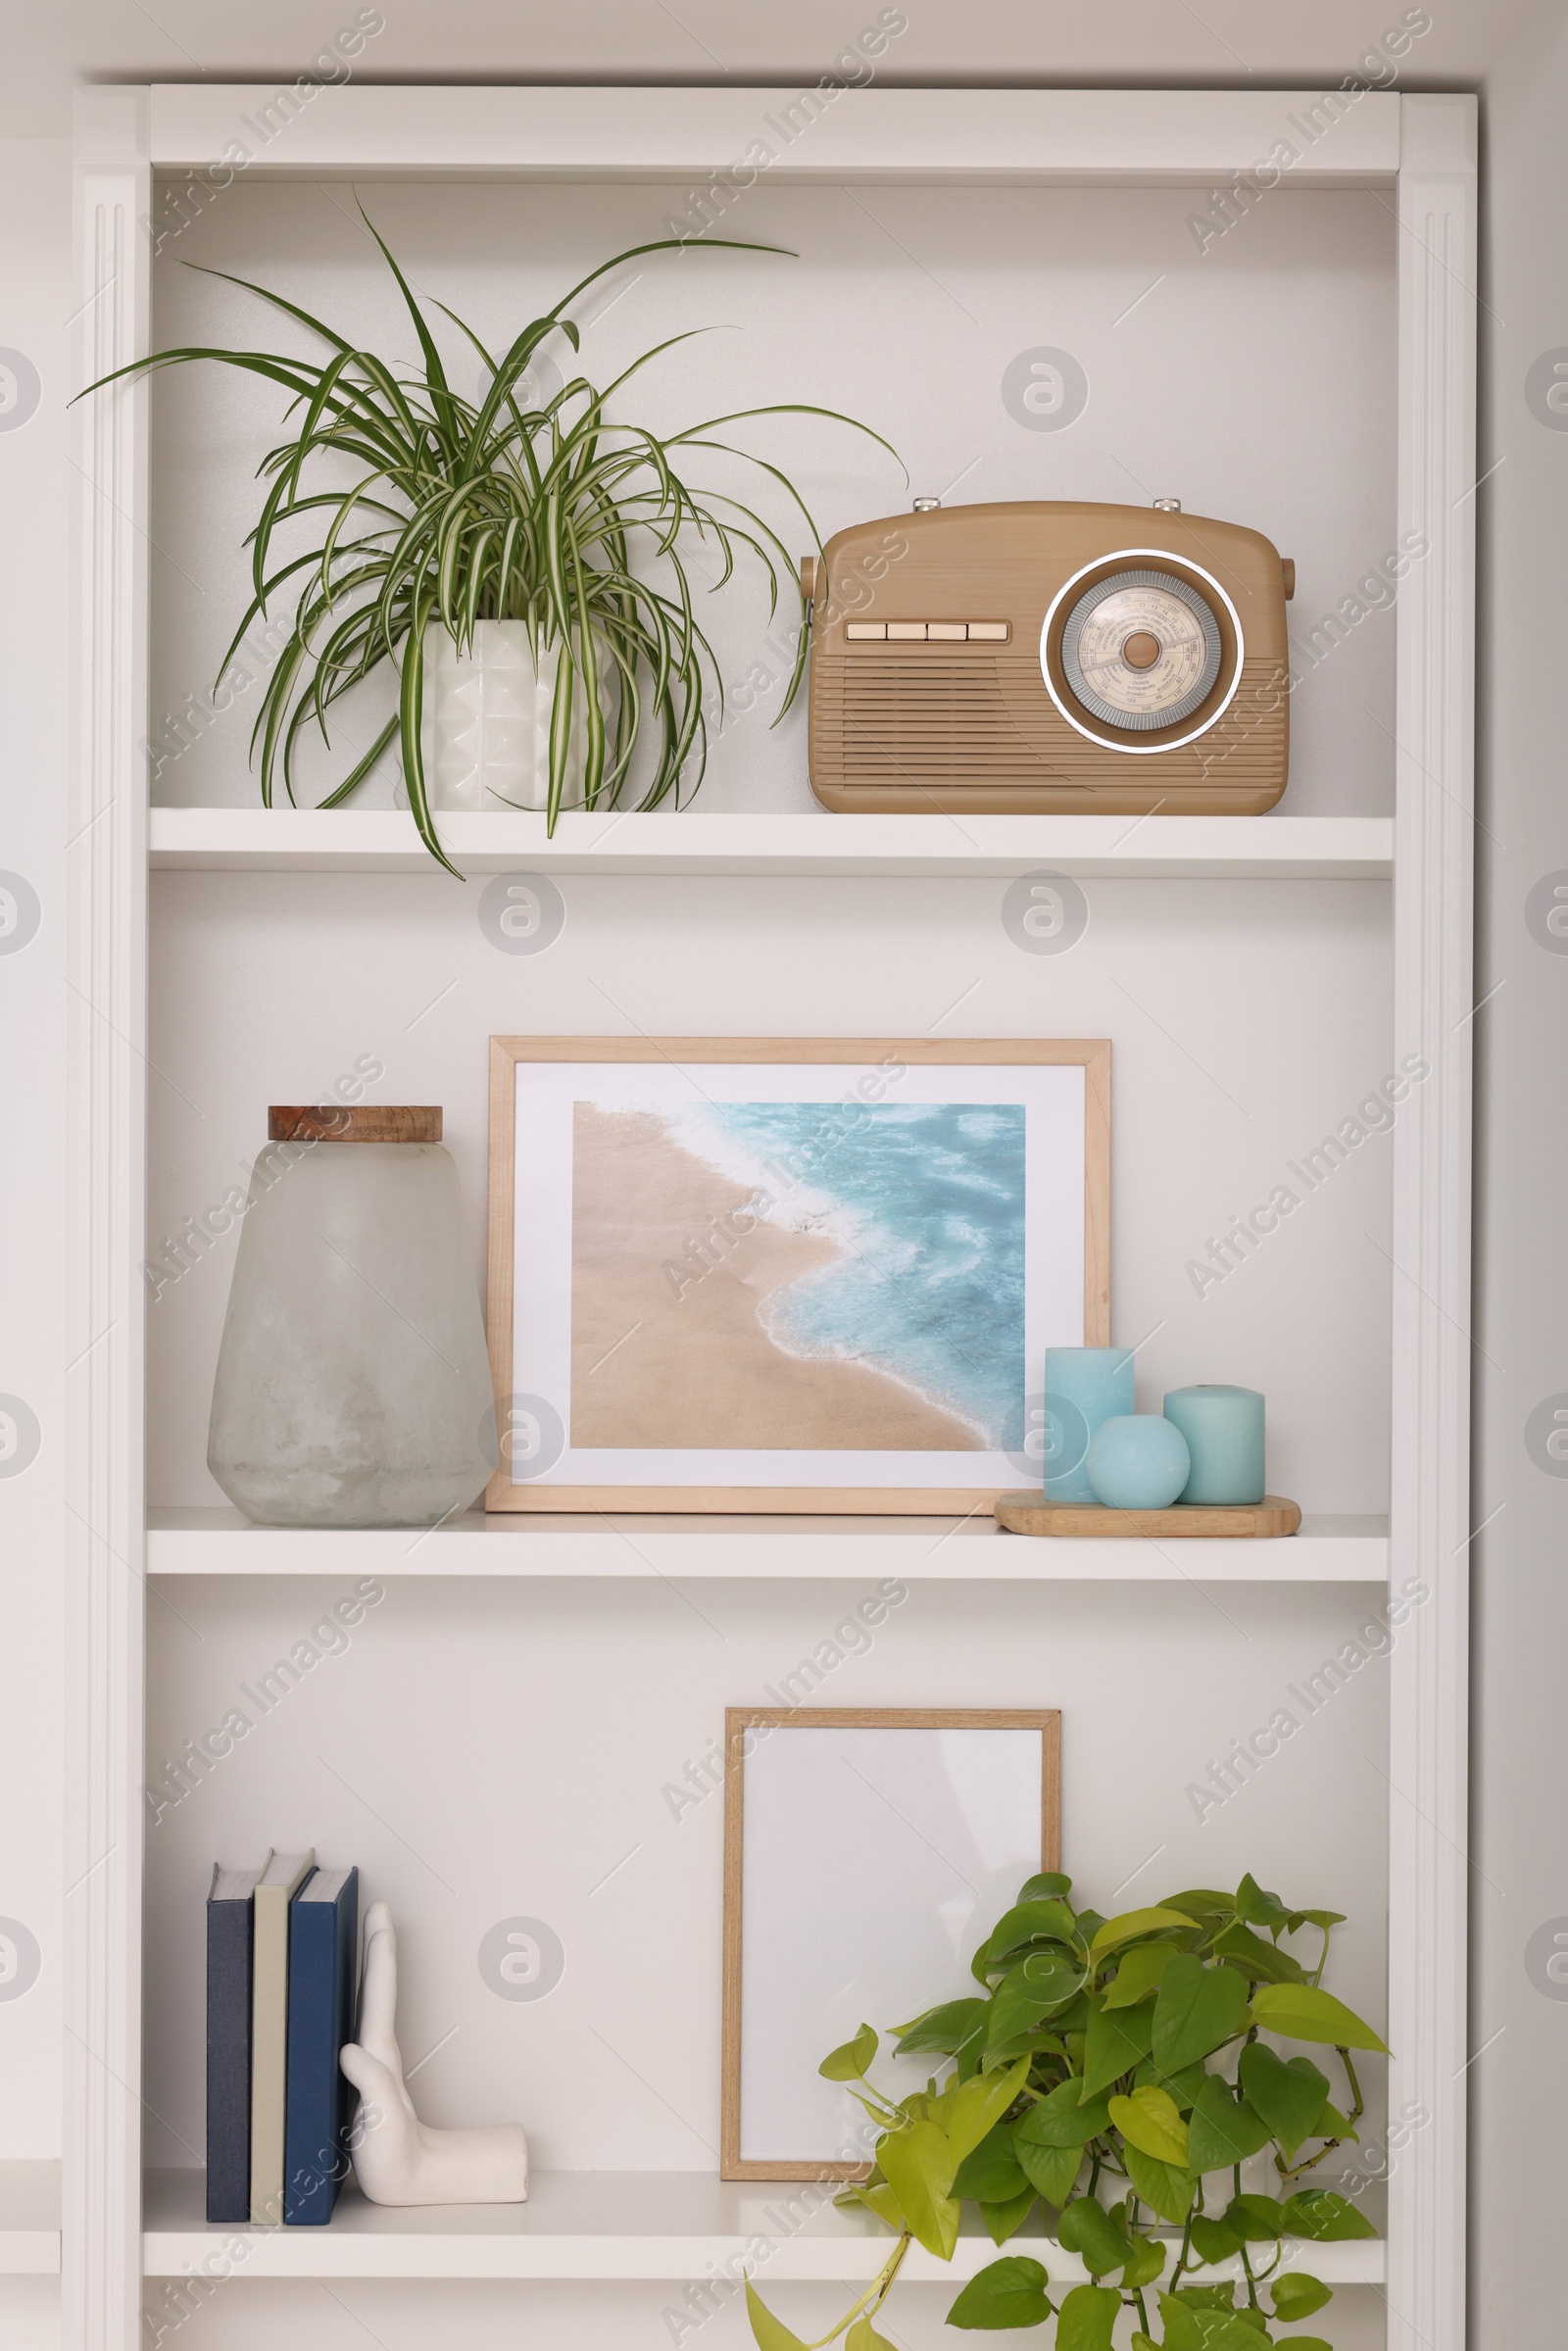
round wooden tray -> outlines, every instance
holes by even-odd
[[[1293,1536],[1300,1525],[1301,1511],[1293,1500],[1270,1495],[1254,1506],[1176,1505],[1158,1509],[1116,1509],[1098,1504],[1050,1502],[1035,1489],[999,1494],[993,1508],[999,1525],[1011,1533],[1038,1537],[1086,1538],[1137,1537],[1270,1539]]]

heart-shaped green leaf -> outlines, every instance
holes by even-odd
[[[1087,2028],[1084,2055],[1083,2093],[1087,2099],[1103,2091],[1150,2054],[1152,2030],[1152,2009],[1147,2005],[1110,2011],[1098,1996],[1092,2005]]]
[[[1285,1908],[1278,1895],[1260,1887],[1250,1873],[1244,1876],[1236,1895],[1236,1910],[1238,1917],[1248,1924],[1272,1929],[1284,1927],[1292,1914]]]
[[[1014,2136],[1017,2158],[1034,2191],[1054,2209],[1063,2206],[1076,2182],[1084,2158],[1083,2148],[1076,2146],[1061,2147],[1019,2142]]]
[[[1281,2215],[1284,2232],[1317,2241],[1335,2241],[1375,2237],[1377,2231],[1366,2218],[1341,2195],[1328,2190],[1304,2190],[1292,2195],[1283,2206]]]
[[[1390,2053],[1379,2035],[1341,2001],[1313,1985],[1281,1984],[1263,1985],[1252,1995],[1254,2021],[1262,2028],[1285,2037],[1335,2046]]]
[[[1261,2150],[1274,2134],[1268,2125],[1246,2099],[1239,2102],[1219,2076],[1208,2075],[1189,2117],[1189,2166],[1196,2175],[1230,2168]]]
[[[1154,1942],[1136,1946],[1125,1953],[1114,1977],[1101,1995],[1108,2009],[1131,2006],[1151,1996],[1157,1989],[1170,1961],[1179,1955],[1175,1944]]]
[[[951,2192],[959,2199],[972,2198],[987,2202],[1001,2202],[1021,2194],[1028,2183],[1014,2152],[1012,2127],[1003,2123],[994,2128],[979,2144],[966,2155],[955,2175]]]
[[[747,2309],[755,2340],[762,2351],[808,2351],[805,2343],[772,2315],[756,2292],[749,2278],[745,2281]]]
[[[1048,2148],[1080,2148],[1110,2128],[1107,2100],[1103,2096],[1082,2097],[1083,2078],[1071,2076],[1029,2111],[1015,2126],[1015,2143],[1021,2160],[1024,2145]]]
[[[820,2064],[818,2071],[823,2078],[836,2082],[848,2082],[862,2079],[876,2055],[879,2045],[879,2036],[869,2024],[862,2023],[854,2038],[832,2051]]]
[[[845,2339],[845,2351],[895,2351],[895,2346],[884,2336],[876,2331],[868,2316],[863,2314],[851,2325]]]
[[[1097,2278],[1122,2268],[1131,2257],[1132,2247],[1123,2227],[1094,2199],[1082,2196],[1069,2203],[1060,2214],[1057,2230],[1058,2240],[1065,2249],[1079,2253],[1092,2276]]]
[[[1135,2234],[1132,2240],[1134,2253],[1122,2272],[1121,2286],[1127,2292],[1139,2290],[1157,2278],[1163,2271],[1167,2254],[1167,2247],[1152,2236]]]
[[[1136,2194],[1163,2219],[1173,2224],[1184,2222],[1191,2207],[1195,2191],[1195,2182],[1187,2170],[1149,2155],[1129,2142],[1123,2149],[1128,2178]]]
[[[1063,1898],[1070,1893],[1073,1882],[1070,1877],[1059,1872],[1045,1872],[1031,1876],[1018,1890],[1017,1900],[1019,1905],[1034,1899]]]
[[[855,2184],[834,2200],[836,2204],[858,2202],[897,2231],[903,2232],[904,2216],[896,2195],[884,2179]]]
[[[1241,1922],[1232,1922],[1216,1936],[1212,1947],[1215,1956],[1223,1959],[1251,1982],[1263,1984],[1298,1983],[1304,1978],[1301,1966],[1289,1952],[1258,1936]]]
[[[1206,2069],[1200,2062],[1172,2073],[1164,2072],[1152,2057],[1143,2062],[1136,2071],[1132,2086],[1136,2088],[1149,2083],[1164,2089],[1184,2115],[1191,2110],[1207,2077]]]
[[[982,2040],[990,2012],[990,2002],[977,1997],[947,2002],[914,2020],[897,2039],[897,2054],[926,2053],[956,2054],[969,2039]]]
[[[877,2147],[877,2159],[901,2206],[909,2229],[916,2241],[943,2260],[951,2259],[956,2239],[959,2206],[950,2193],[955,2167],[946,2132],[930,2121],[917,2121],[885,2135]]]
[[[1157,2066],[1170,2074],[1210,2054],[1243,2032],[1248,2008],[1248,1987],[1242,1977],[1227,1966],[1205,1966],[1195,1954],[1178,1952],[1165,1970],[1154,2010],[1151,2052]]]
[[[1016,2231],[1036,2202],[1036,2191],[1027,2183],[1018,2195],[1003,2201],[985,2201],[980,2204],[981,2217],[994,2243],[1001,2246]]]
[[[1178,1910],[1155,1907],[1147,1907],[1121,1914],[1106,1921],[1095,1933],[1091,1948],[1092,1959],[1097,1962],[1108,1952],[1147,1935],[1169,1929],[1191,1929],[1193,1921]]]
[[[1026,2256],[1007,2256],[990,2264],[965,2284],[948,2314],[947,2324],[960,2328],[997,2330],[1032,2327],[1043,2323],[1053,2311],[1047,2292],[1048,2273],[1039,2261]]]
[[[1031,2062],[1027,2054],[1007,2069],[982,2075],[958,2084],[944,2122],[955,2168],[986,2137],[1015,2100],[1027,2080]]]
[[[998,1987],[991,2004],[986,2044],[988,2054],[1026,2033],[1072,1998],[1082,1986],[1086,1972],[1082,1963],[1063,1950],[1033,1953],[1012,1967]]]
[[[1070,1910],[1058,1899],[1021,1901],[999,1921],[988,1941],[988,1958],[993,1968],[1011,1952],[1033,1940],[1047,1940],[1071,1945],[1075,1937],[1076,1922]]]
[[[1248,2323],[1250,2315],[1194,2303],[1183,2294],[1160,2293],[1159,2300],[1164,2326],[1164,2351],[1261,2351],[1259,2330]]]
[[[1283,2202],[1258,2194],[1244,2194],[1233,2198],[1223,2217],[1224,2224],[1246,2242],[1276,2242],[1283,2231],[1285,2206]]]
[[[1232,1893],[1209,1888],[1192,1888],[1161,1898],[1159,1906],[1177,1911],[1194,1922],[1207,1922],[1217,1918],[1234,1916],[1236,1899]]]
[[[1271,2287],[1274,2315],[1286,2323],[1292,2323],[1309,2316],[1332,2300],[1332,2289],[1314,2277],[1304,2272],[1289,2272],[1277,2278]]]
[[[1059,2308],[1054,2351],[1111,2351],[1112,2331],[1121,2307],[1121,2295],[1116,2290],[1084,2283],[1071,2289]]]
[[[1252,2042],[1243,2050],[1239,2068],[1240,2081],[1248,2099],[1291,2158],[1314,2125],[1329,2090],[1327,2079],[1307,2058],[1299,2056],[1287,2062],[1260,2042]]]
[[[1108,2101],[1109,2119],[1130,2145],[1160,2161],[1185,2170],[1188,2162],[1189,2132],[1168,2093],[1152,2085],[1135,2089],[1130,2096],[1112,2096]]]
[[[1200,2264],[1209,2265],[1233,2258],[1240,2250],[1244,2240],[1227,2223],[1200,2216],[1192,2221],[1191,2232],[1192,2242],[1199,2255]]]

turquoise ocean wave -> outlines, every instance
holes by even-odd
[[[995,1449],[1017,1449],[1022,1444],[1025,1378],[1025,1110],[1022,1104],[955,1103],[854,1105],[818,1102],[731,1102],[664,1115],[674,1141],[720,1171],[769,1197],[768,1218],[791,1229],[820,1233],[839,1245],[838,1259],[773,1293],[764,1313],[771,1338],[798,1356],[858,1359],[889,1373],[963,1417]]]

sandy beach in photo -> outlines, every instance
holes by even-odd
[[[879,1370],[853,1361],[800,1358],[773,1344],[759,1315],[770,1292],[834,1261],[834,1242],[749,1217],[752,1194],[671,1141],[664,1119],[652,1112],[603,1109],[574,1103],[571,1322],[572,1387],[570,1441],[574,1446],[978,1450],[983,1441],[968,1424]],[[687,1251],[694,1241],[703,1244],[713,1268],[677,1292],[665,1265],[695,1274],[701,1269]]]

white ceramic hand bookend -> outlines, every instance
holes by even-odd
[[[362,2118],[354,2132],[353,2169],[364,2195],[380,2205],[409,2206],[525,2201],[527,2196],[528,2148],[522,2127],[509,2124],[451,2130],[434,2129],[419,2122],[404,2082],[402,2062],[394,2031],[397,1990],[396,1939],[388,1905],[378,1901],[367,1911],[360,2039],[340,2051],[341,2070],[362,2095]]]

